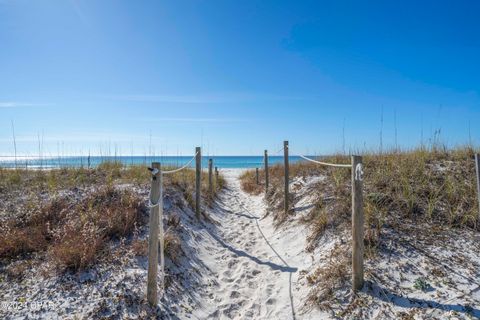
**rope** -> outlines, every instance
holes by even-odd
[[[150,208],[154,208],[159,206],[160,202],[159,200],[156,204],[153,204],[151,201],[151,192],[150,190],[149,196],[149,200],[148,207]]]
[[[159,206],[160,202],[160,200],[159,198],[156,204],[153,204],[151,201],[152,193],[152,189],[151,187],[149,192],[148,199],[148,208],[152,208],[151,209]],[[155,169],[152,171],[152,175],[154,176],[158,173],[158,169]],[[156,170],[156,172],[154,171]]]
[[[300,155],[298,156],[304,159],[313,163],[319,164],[322,165],[334,167],[346,168],[350,168],[353,166],[350,164],[339,164],[327,163],[314,160],[306,157],[302,155]]]
[[[192,158],[190,161],[188,161],[185,165],[180,168],[174,170],[166,171],[160,171],[160,172],[162,175],[166,174],[170,174],[178,172],[188,167],[196,157],[198,155],[198,151]],[[159,201],[155,204],[154,205],[151,201],[151,188],[149,194],[148,198],[149,200],[148,207],[150,208],[154,208],[158,206],[159,206],[160,201]],[[152,176],[156,176],[159,172],[159,170],[156,168],[149,168],[149,169],[151,172]]]
[[[198,152],[197,152],[190,161],[189,161],[183,166],[177,169],[172,170],[168,171],[163,171],[160,173],[165,174],[170,174],[178,172],[188,167],[195,159],[198,154]]]

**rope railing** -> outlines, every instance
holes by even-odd
[[[301,157],[303,159],[313,163],[326,166],[344,168],[350,168],[353,166],[350,164],[338,164],[323,162],[314,160],[310,158],[306,157],[302,155],[299,155],[299,157]]]
[[[186,169],[195,159],[199,158],[200,162],[197,162],[196,175],[196,195],[197,197],[196,204],[199,208],[200,182],[201,149],[197,148],[195,155],[184,165],[177,169],[162,171],[160,163],[156,162],[152,163],[152,167],[148,168],[152,176],[152,184],[148,198],[148,206],[150,210],[149,227],[148,263],[147,284],[147,299],[150,305],[155,306],[158,302],[158,288],[157,283],[158,265],[158,255],[160,252],[160,270],[161,294],[163,294],[165,289],[165,267],[164,252],[165,246],[163,224],[163,176],[166,174],[172,174]],[[160,250],[157,249],[160,244]]]
[[[284,147],[283,147],[277,151],[273,153],[275,155],[280,154],[283,150],[284,152]],[[288,149],[288,146],[287,147]]]
[[[361,290],[364,284],[364,262],[363,258],[364,252],[364,219],[363,196],[363,164],[361,156],[352,155],[351,160],[351,164],[343,164],[318,161],[299,154],[298,157],[314,164],[338,168],[351,168],[352,172],[351,176],[352,198],[352,288],[354,292]],[[290,199],[290,192],[289,188],[290,184],[289,167],[289,153],[290,149],[288,141],[284,141],[284,185],[285,189],[284,194],[284,204],[285,216],[291,212]],[[268,179],[266,176],[266,187],[268,184]],[[480,167],[480,157],[479,159],[479,169]],[[267,191],[267,187],[264,189]]]
[[[159,206],[160,202],[160,201],[155,202],[157,203],[152,203],[151,199],[152,197],[151,189],[148,196],[149,201],[148,204],[148,208],[154,208]]]
[[[161,172],[163,175],[168,174],[172,174],[180,171],[190,166],[190,165],[195,159],[198,154],[198,151],[185,165],[177,169],[166,171],[161,171]]]

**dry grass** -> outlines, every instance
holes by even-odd
[[[105,248],[108,241],[123,238],[131,235],[136,225],[144,223],[144,218],[145,207],[141,198],[129,191],[120,191],[108,186],[99,189],[82,199],[77,203],[73,203],[66,198],[53,199],[44,206],[40,201],[37,208],[33,208],[20,219],[16,218],[5,221],[0,238],[0,259],[14,259],[20,256],[25,257],[33,253],[46,252],[49,260],[59,269],[81,270],[92,264]]]
[[[322,310],[329,310],[332,302],[336,297],[337,290],[345,289],[350,276],[349,267],[349,256],[347,250],[337,244],[331,252],[325,264],[318,268],[307,277],[307,280],[310,285],[315,287],[315,289],[311,291],[308,297],[308,301],[319,307]]]
[[[81,168],[65,168],[49,170],[30,170],[20,169],[16,170],[0,168],[0,221],[10,216],[15,216],[19,212],[30,211],[35,206],[35,202],[56,198],[58,194],[67,191],[85,190],[122,184],[128,187],[149,188],[151,181],[151,175],[145,166],[126,166],[118,162],[104,162],[96,168],[89,169]],[[177,173],[164,176],[164,189],[168,194],[168,190],[181,190],[191,209],[195,208],[195,170],[188,169]],[[208,177],[207,173],[202,173],[201,188],[203,204],[212,205],[216,195],[224,186],[225,182],[223,177],[219,175],[218,180],[214,178],[214,187],[211,195],[208,191]]]
[[[444,148],[418,149],[402,152],[391,152],[379,154],[370,153],[364,154],[364,201],[367,242],[376,243],[382,227],[386,224],[393,226],[405,219],[455,227],[479,228],[479,219],[476,193],[475,170],[473,158],[474,149],[466,147],[452,150],[448,150]],[[325,167],[302,162],[290,166],[291,177],[325,176],[327,179],[316,186],[320,191],[319,196],[315,203],[315,208],[305,220],[313,229],[311,239],[317,239],[329,224],[335,226],[342,220],[349,220],[351,210],[350,179],[350,170]],[[283,167],[275,166],[270,169],[271,185],[267,198],[279,221],[284,221],[282,206],[283,196]],[[349,163],[349,157],[339,155],[325,158],[326,162]],[[242,180],[248,180],[252,173],[242,176]]]
[[[48,249],[49,258],[59,270],[66,270],[76,271],[85,269],[95,262],[96,258],[100,255],[105,248],[106,243],[106,239],[98,227],[93,224],[86,224],[78,227],[68,225],[61,230],[61,234],[55,242]]]
[[[259,170],[259,182],[257,185],[256,176],[256,171],[254,170],[248,170],[243,173],[240,178],[241,182],[241,186],[243,190],[250,194],[257,195],[265,191],[265,171],[263,170]]]
[[[11,264],[5,271],[5,275],[8,280],[20,282],[21,281],[25,278],[26,274],[30,268],[33,262],[29,261],[25,261],[21,260]]]
[[[432,236],[432,230],[439,228],[463,228],[480,229],[476,191],[474,155],[475,149],[468,147],[462,147],[451,150],[444,148],[423,148],[407,151],[396,151],[381,153],[364,153],[364,172],[365,247],[367,259],[376,255],[386,234],[387,230],[395,230],[403,234],[415,234],[416,238],[430,237],[432,241],[442,241]],[[310,229],[307,250],[313,251],[328,228],[337,234],[347,234],[351,221],[351,173],[350,169],[331,168],[303,162],[290,165],[291,179],[305,180],[309,177],[320,176],[326,177],[310,185],[314,208],[302,220]],[[327,310],[338,292],[342,288],[349,288],[349,259],[346,251],[340,253],[335,248],[328,262],[310,274],[308,280],[313,287],[309,302]],[[270,188],[266,196],[270,209],[279,224],[287,221],[283,208],[283,191],[284,175],[282,166],[273,166],[270,171]],[[337,155],[321,159],[328,162],[341,163],[350,163],[350,157]],[[242,177],[246,184],[254,172],[250,171]],[[420,223],[427,227],[411,228]],[[298,200],[293,196],[292,206]]]
[[[151,173],[143,166],[125,166],[118,162],[106,162],[94,169],[76,168],[64,168],[45,171],[0,169],[0,262],[8,263],[20,259],[30,259],[41,253],[59,270],[70,270],[75,271],[87,268],[97,261],[104,253],[108,253],[109,243],[115,240],[124,240],[133,236],[138,227],[146,223],[145,199],[127,185],[148,189],[151,181]],[[193,170],[185,170],[164,177],[165,194],[181,191],[193,209],[195,174]],[[180,224],[179,216],[169,216],[167,222],[168,232],[166,236],[167,253],[174,261],[181,253],[179,240],[175,233]],[[208,205],[212,203],[217,192],[223,188],[224,181],[221,175],[215,183],[214,192],[208,195],[208,178],[205,172],[202,176],[202,199]],[[137,253],[141,255],[142,247],[135,239],[132,246]]]
[[[137,238],[133,240],[131,246],[132,251],[135,256],[147,256],[148,252],[148,240],[146,239],[139,239]]]
[[[172,229],[168,229],[165,233],[164,240],[164,244],[165,256],[169,258],[174,263],[178,263],[180,257],[184,255],[181,244],[181,240],[178,235],[178,234],[173,231]]]
[[[76,188],[85,188],[91,186],[101,186],[117,184],[132,184],[140,186],[150,185],[151,175],[145,166],[137,165],[125,165],[119,162],[104,162],[97,167],[89,169],[83,168],[66,168],[47,170],[31,170],[21,169],[13,170],[0,167],[0,201],[12,196],[18,196],[19,193],[54,193],[62,190]],[[164,177],[164,183],[166,187],[173,185],[180,187],[191,193],[194,191],[195,172],[191,169],[187,169],[174,174],[169,174]],[[208,174],[202,171],[202,195],[205,195],[206,200],[213,199],[216,193],[223,188],[225,181],[220,174],[217,182],[214,177],[214,191],[212,195],[208,195]],[[165,167],[163,169],[168,170],[173,168]]]
[[[165,232],[164,239],[164,250],[165,256],[169,258],[173,263],[178,263],[180,258],[185,255],[181,245],[181,240],[178,235],[179,234],[170,228]],[[137,239],[132,240],[131,247],[132,252],[136,256],[147,256],[148,252],[148,240],[144,239]]]
[[[195,170],[184,170],[183,171],[176,173],[172,175],[166,175],[164,182],[166,187],[173,186],[181,190],[190,207],[195,209]],[[209,206],[213,203],[216,195],[225,185],[225,181],[223,177],[219,175],[218,181],[213,177],[213,193],[209,195],[208,178],[208,173],[202,171],[201,180],[201,194],[205,203]]]

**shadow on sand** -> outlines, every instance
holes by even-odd
[[[397,306],[407,308],[432,309],[433,312],[436,309],[444,311],[454,311],[460,313],[464,313],[479,318],[480,316],[480,310],[472,306],[456,304],[444,304],[430,300],[415,298],[411,298],[400,295],[375,283],[368,281],[366,285],[365,293],[388,303],[392,303]]]
[[[237,249],[226,243],[216,235],[210,230],[207,229],[207,231],[212,237],[214,239],[223,247],[240,257],[245,257],[251,260],[260,265],[265,265],[276,271],[287,272],[291,273],[292,272],[296,272],[299,270],[296,268],[294,268],[286,266],[279,265],[269,261],[264,261],[256,257],[251,255],[244,251]]]

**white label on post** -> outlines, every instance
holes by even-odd
[[[361,163],[358,163],[355,168],[355,180],[359,181],[363,181],[363,177],[364,173],[363,171],[363,167]]]

